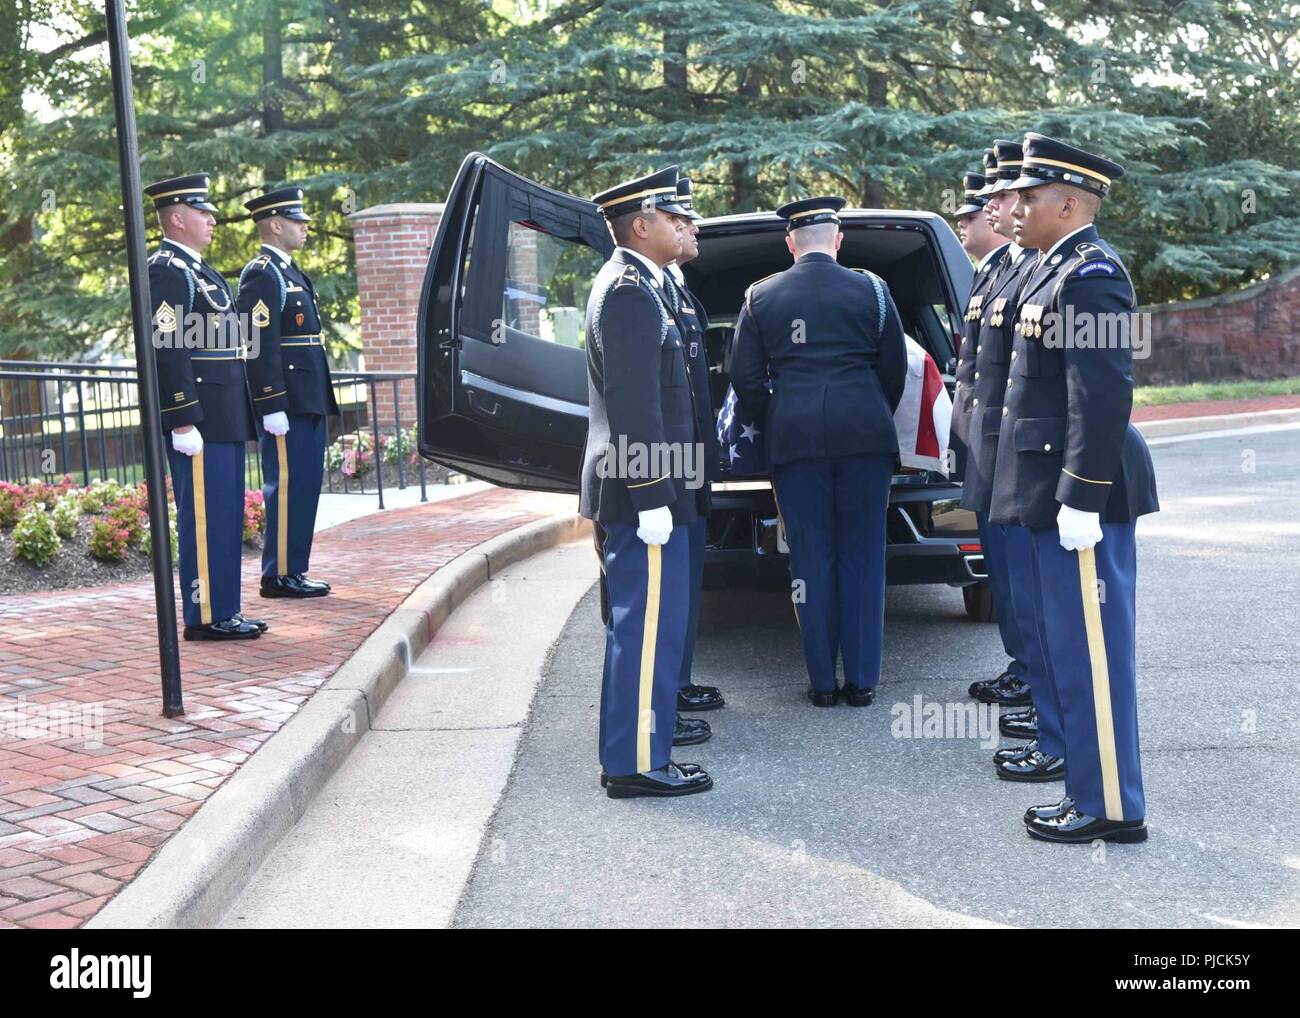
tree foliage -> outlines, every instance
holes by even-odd
[[[792,197],[832,189],[859,205],[953,210],[959,176],[994,138],[1040,130],[1115,157],[1129,170],[1104,205],[1101,228],[1127,257],[1145,301],[1192,297],[1240,286],[1300,262],[1300,74],[1300,4],[1286,2],[1035,0],[856,2],[852,0],[632,0],[490,3],[467,0],[380,0],[354,5],[319,0],[139,0],[131,7],[132,52],[144,179],[208,170],[223,212],[210,259],[233,276],[254,248],[253,233],[240,202],[264,186],[302,182],[319,217],[307,262],[335,323],[357,319],[347,212],[382,201],[441,201],[463,154],[476,148],[556,188],[589,195],[621,177],[676,161],[691,171],[706,214],[771,207]],[[123,242],[101,5],[80,0],[0,0],[14,12],[0,52],[0,354],[74,355],[128,337]]]

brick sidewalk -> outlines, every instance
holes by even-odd
[[[102,707],[103,746],[90,747],[83,738],[10,738],[0,729],[0,927],[77,927],[103,906],[231,773],[284,724],[408,595],[433,572],[469,548],[536,518],[576,511],[575,498],[494,490],[442,502],[370,515],[316,535],[311,574],[334,585],[331,597],[303,601],[265,600],[255,596],[260,560],[244,559],[244,612],[268,620],[272,629],[257,641],[180,644],[186,715],[172,720],[162,716],[152,581],[83,590],[0,597],[0,712],[25,699],[28,718],[37,704],[87,704]]]
[[[1188,418],[1205,416],[1300,408],[1300,395],[1281,395],[1256,398],[1177,403],[1137,408],[1133,411],[1131,418],[1133,422]]]

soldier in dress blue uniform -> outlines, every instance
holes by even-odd
[[[599,739],[602,781],[610,798],[686,795],[711,789],[712,778],[695,764],[677,764],[671,758],[690,607],[690,525],[701,516],[707,496],[700,459],[703,446],[695,411],[681,318],[664,289],[664,266],[681,255],[679,218],[686,212],[677,202],[677,166],[599,192],[594,198],[618,246],[593,282],[585,318],[589,387],[589,426],[582,470],[580,512],[598,526],[609,605]]]
[[[1004,277],[1009,238],[999,235],[987,218],[986,207],[999,181],[996,145],[983,151],[983,173],[964,175],[966,202],[956,211],[957,231],[965,250],[977,263],[963,319],[963,331],[955,377],[952,431],[961,440],[955,445],[962,464],[963,484],[969,483],[973,448],[979,438],[971,432],[975,418],[976,352],[984,305],[989,299],[989,293]],[[1009,660],[1007,666],[994,678],[973,682],[968,689],[971,697],[1005,706],[1029,703],[1029,691],[1024,679],[1028,667],[1025,651],[1011,615],[1003,558],[997,535],[988,533],[986,514],[976,513],[982,551],[1002,643]]]
[[[245,443],[256,436],[245,369],[246,352],[231,290],[222,274],[203,260],[201,253],[210,243],[215,223],[207,173],[160,180],[144,190],[153,199],[165,240],[148,262],[162,424],[169,437],[167,450],[176,509],[185,640],[255,638],[268,628],[265,622],[241,615],[240,580],[243,528]]]
[[[1032,704],[1027,710],[1003,716],[999,723],[1004,734],[1034,740],[1017,748],[996,751],[994,763],[997,776],[1003,780],[1026,781],[1062,780],[1064,773],[1064,746],[1059,709],[1049,682],[1035,610],[1029,532],[1025,527],[991,523],[988,518],[1004,394],[1012,357],[1013,327],[1018,296],[1036,260],[1037,252],[1023,249],[1013,241],[1002,256],[995,278],[984,293],[981,314],[975,323],[974,362],[969,399],[971,422],[961,504],[976,513],[1003,641],[1014,661],[1009,678],[973,685],[970,693],[987,702],[1003,705],[1020,701],[1023,694],[1032,694]],[[993,145],[997,158],[997,179],[986,199],[983,214],[999,237],[1014,238],[1010,210],[1015,195],[1006,188],[1021,175],[1022,147],[1018,142],[999,140]]]
[[[854,707],[871,704],[880,677],[885,590],[886,517],[891,479],[898,447],[893,414],[904,392],[907,358],[901,320],[882,280],[838,265],[836,254],[842,240],[838,215],[846,200],[830,196],[790,202],[776,211],[787,223],[786,243],[796,262],[791,268],[756,282],[747,291],[737,324],[730,380],[747,414],[764,422],[767,452],[773,467],[773,488],[789,544],[793,598],[810,678],[809,698],[815,706],[833,706],[841,697]],[[842,692],[836,685],[836,664],[842,650],[845,680]]]
[[[247,362],[255,407],[262,423],[261,450],[266,528],[262,562],[261,597],[322,597],[330,592],[329,584],[306,577],[322,481],[328,416],[339,414],[324,346],[318,299],[312,281],[292,258],[305,243],[311,218],[304,210],[302,188],[294,186],[267,193],[245,202],[263,242],[259,254],[242,269],[237,302],[241,314],[259,336],[257,355]]]
[[[1134,636],[1136,567],[1135,520],[1158,509],[1154,472],[1146,444],[1129,422],[1132,400],[1132,345],[1137,301],[1129,274],[1115,251],[1099,237],[1093,221],[1103,198],[1124,169],[1113,161],[1032,132],[1025,136],[1022,173],[1008,188],[1017,197],[1012,213],[1017,244],[1040,251],[1039,263],[1021,289],[1016,312],[1016,337],[1001,417],[990,513],[991,521],[1029,528],[1035,599],[1050,681],[1060,704],[1067,765],[1065,799],[1027,810],[1024,821],[1031,836],[1055,842],[1140,841],[1147,837],[1138,741]]]
[[[691,583],[687,638],[678,696],[678,711],[705,711],[723,706],[725,702],[717,687],[699,685],[692,682],[692,664],[698,628],[704,569],[704,558],[709,510],[709,484],[721,477],[720,454],[714,422],[705,339],[709,323],[704,307],[686,285],[681,266],[698,256],[698,228],[694,222],[702,218],[694,209],[690,177],[680,176],[677,182],[677,202],[686,213],[681,222],[682,254],[666,267],[665,290],[683,327],[697,425],[704,447],[704,496],[699,517],[688,525]],[[685,719],[684,724],[697,730],[691,734],[701,742],[708,737],[709,727],[703,719]]]
[[[983,295],[990,285],[999,266],[998,259],[1007,250],[1008,242],[994,231],[984,214],[987,198],[997,180],[996,157],[993,149],[987,149],[984,155],[985,163],[992,161],[992,168],[985,173],[966,173],[963,177],[963,203],[955,212],[956,231],[965,251],[976,262],[975,271],[963,316],[963,330],[956,369],[951,430],[963,447],[968,444],[974,367],[974,346],[977,330],[978,313],[982,305]]]
[[[991,148],[984,152],[984,161],[993,160],[993,167],[986,178],[984,171],[963,174],[963,202],[954,213],[957,235],[965,251],[976,263],[974,276],[963,314],[962,334],[957,353],[951,424],[951,434],[960,440],[955,444],[956,453],[962,458],[963,472],[970,417],[970,397],[974,370],[972,308],[978,308],[982,300],[982,292],[990,282],[994,257],[999,250],[1005,250],[1004,241],[996,235],[983,215],[986,198],[996,177],[996,158]]]

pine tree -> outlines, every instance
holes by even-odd
[[[292,182],[303,184],[316,222],[302,262],[318,281],[327,321],[345,325],[357,317],[347,214],[369,202],[384,168],[403,155],[395,125],[359,119],[354,99],[358,69],[417,49],[462,43],[477,37],[486,17],[479,3],[381,0],[356,7],[327,0],[145,0],[131,16],[132,58],[143,182],[198,170],[210,173],[219,226],[206,257],[233,281],[257,247],[243,201],[264,189]],[[9,247],[0,241],[0,355],[80,356],[106,339],[123,347],[131,342],[117,160],[101,5],[80,0],[51,0],[48,13],[66,40],[54,56],[30,58],[21,87],[59,114],[44,121],[31,117],[4,133],[9,156],[0,166],[0,235],[17,238]],[[151,208],[145,218],[152,246],[161,238]]]
[[[317,214],[315,238],[304,256],[336,324],[357,320],[347,212],[382,201],[441,201],[464,154],[476,149],[558,189],[586,195],[632,174],[677,162],[695,178],[699,207],[708,214],[769,208],[793,197],[834,190],[856,205],[953,211],[959,179],[992,140],[1038,130],[1114,157],[1128,168],[1103,206],[1100,229],[1126,256],[1144,301],[1178,299],[1234,288],[1300,262],[1295,195],[1300,189],[1300,5],[1282,0],[1113,3],[1094,0],[869,3],[852,0],[517,0],[379,0],[355,6],[324,0],[138,0],[132,11],[133,58],[145,180],[197,170],[212,172],[223,221],[210,260],[234,275],[255,244],[241,202],[263,187],[301,181]],[[9,0],[17,28],[0,46],[0,351],[80,356],[104,337],[127,341],[124,261],[101,8],[88,0]],[[58,47],[32,35],[40,22],[57,25]]]

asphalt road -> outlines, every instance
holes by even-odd
[[[1056,846],[1029,839],[1019,818],[1027,805],[1058,799],[1062,785],[1014,785],[993,778],[990,750],[972,738],[897,738],[890,734],[895,704],[966,703],[968,682],[997,673],[1004,663],[995,627],[965,621],[959,592],[946,588],[892,588],[888,604],[884,680],[872,708],[813,709],[803,698],[806,681],[790,606],[785,594],[723,592],[706,595],[695,679],[722,687],[729,705],[707,715],[716,732],[711,743],[678,751],[678,760],[699,761],[716,777],[712,792],[677,800],[608,800],[599,787],[595,740],[603,637],[593,590],[569,619],[538,694],[511,778],[454,919],[457,926],[1060,926],[1207,927],[1300,925],[1300,700],[1297,688],[1300,603],[1296,551],[1300,525],[1300,429],[1167,444],[1152,443],[1164,511],[1139,523],[1138,620],[1139,702],[1150,841],[1135,846]]]

